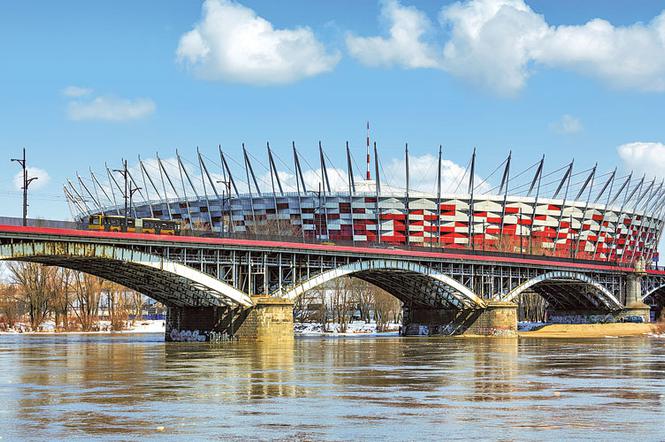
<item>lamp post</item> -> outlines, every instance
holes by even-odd
[[[22,221],[23,226],[27,226],[28,195],[28,188],[30,184],[34,181],[38,179],[38,177],[28,177],[28,172],[26,158],[26,151],[24,147],[22,151],[23,152],[22,159],[18,159],[12,158],[11,161],[16,162],[22,167],[23,175],[23,184],[22,188],[23,192],[23,223]]]
[[[129,192],[127,188],[129,180],[127,178],[128,173],[127,170],[127,160],[122,160],[122,169],[113,169],[114,172],[120,173],[125,181],[125,191],[122,196],[125,200],[125,219],[123,229],[124,233],[127,231],[127,227],[129,223],[127,207],[128,202],[130,197]]]
[[[231,182],[228,180],[217,180],[216,183],[223,184],[224,188],[222,190],[222,210],[221,229],[221,233],[223,236],[225,227],[224,226],[224,207],[226,199],[225,195],[228,195],[229,207],[229,219],[231,212],[230,202],[231,188]],[[226,190],[226,194],[225,193]]]
[[[132,207],[132,202],[133,194],[137,191],[141,190],[143,188],[139,187],[131,187],[130,185],[129,198],[129,209],[131,210],[133,206]]]

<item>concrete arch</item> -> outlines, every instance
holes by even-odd
[[[623,305],[609,290],[588,276],[580,273],[567,271],[552,271],[533,278],[516,287],[499,300],[509,302],[514,302],[519,296],[523,292],[541,283],[549,281],[578,281],[593,287],[599,295],[597,298],[611,310],[621,309]]]
[[[413,262],[407,261],[376,259],[377,260],[358,261],[323,272],[288,289],[278,291],[275,295],[292,300],[306,292],[334,279],[344,276],[356,276],[369,282],[368,278],[362,277],[363,273],[382,271],[397,271],[408,272],[414,275],[424,276],[447,287],[447,292],[455,298],[466,308],[485,308],[487,304],[467,287],[454,279],[433,269]]]
[[[253,304],[251,298],[246,294],[211,276],[195,269],[159,256],[120,247],[87,243],[38,241],[5,244],[0,247],[0,260],[10,260],[34,262],[63,267],[95,275],[138,291],[168,305],[193,306],[220,306],[234,304],[250,308]]]

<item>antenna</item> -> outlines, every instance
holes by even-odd
[[[370,167],[370,125],[368,120],[367,122],[367,127],[366,148],[366,180],[371,180]]]

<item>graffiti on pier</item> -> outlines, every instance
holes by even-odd
[[[194,330],[187,330],[171,329],[169,335],[171,341],[176,342],[224,342],[232,340],[234,338],[225,332],[206,331]]]

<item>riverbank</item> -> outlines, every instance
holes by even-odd
[[[99,326],[102,330],[90,331],[55,331],[53,324],[49,322],[45,323],[42,331],[28,331],[26,324],[18,324],[14,329],[10,329],[6,331],[0,331],[0,335],[5,334],[28,334],[32,335],[77,334],[98,334],[121,333],[164,333],[165,327],[165,320],[143,320],[137,321],[133,324],[129,324],[126,329],[120,330],[111,330],[109,321],[100,321]]]
[[[648,323],[610,323],[608,324],[548,324],[538,328],[525,331],[519,331],[517,336],[527,338],[587,338],[610,337],[633,336],[656,334],[660,334],[665,332],[665,324],[661,323],[654,324]]]

